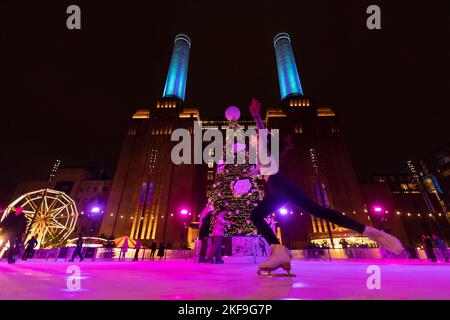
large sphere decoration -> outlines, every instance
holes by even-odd
[[[238,107],[234,106],[229,106],[226,110],[225,112],[225,116],[227,120],[231,121],[232,119],[237,120],[239,120],[240,116],[240,110]]]
[[[19,207],[23,207],[25,215],[27,219],[27,231],[35,214],[35,218],[28,235],[29,239],[33,234],[38,242],[38,247],[45,248],[59,245],[68,238],[70,234],[74,231],[78,217],[77,209],[74,201],[63,192],[49,189],[48,188],[46,194],[44,189],[35,191],[22,195],[8,206],[1,219],[2,220],[12,211]],[[41,204],[40,209],[37,208]]]
[[[235,182],[232,189],[234,197],[235,196],[240,196],[248,193],[249,191],[252,187],[252,185],[249,179],[245,179],[243,180],[239,180]]]

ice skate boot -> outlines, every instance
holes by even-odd
[[[367,226],[364,231],[363,236],[367,237],[376,242],[379,246],[383,247],[392,252],[398,255],[402,253],[404,249],[400,241],[395,237],[389,234],[379,230],[372,227]]]
[[[295,277],[295,275],[290,273],[291,267],[290,258],[288,254],[287,250],[283,245],[279,244],[274,244],[276,245],[271,245],[271,256],[265,261],[259,265],[258,271],[258,275],[265,276],[275,277],[276,276]],[[271,272],[279,268],[283,268],[288,274],[273,274]]]

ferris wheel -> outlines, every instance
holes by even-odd
[[[35,236],[38,242],[38,246],[41,248],[55,247],[62,243],[74,230],[78,218],[78,214],[75,203],[72,199],[63,192],[49,189],[44,189],[35,191],[22,195],[8,206],[3,215],[2,220],[13,210],[19,207],[23,207],[27,222],[28,237]]]

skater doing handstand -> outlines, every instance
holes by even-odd
[[[353,230],[371,239],[380,245],[397,254],[402,253],[403,247],[399,240],[393,236],[363,224],[342,214],[341,212],[319,205],[310,199],[304,191],[296,184],[286,177],[278,173],[278,168],[273,157],[269,166],[261,165],[258,160],[254,171],[246,175],[261,175],[266,180],[269,191],[264,197],[262,201],[255,207],[250,216],[252,221],[256,227],[259,234],[263,236],[270,246],[271,255],[268,259],[259,265],[258,274],[265,272],[270,272],[281,267],[290,274],[291,265],[289,256],[286,247],[281,245],[274,232],[265,220],[265,218],[287,203],[291,203],[298,206],[312,215],[331,222],[342,227]],[[258,100],[253,99],[249,107],[249,110],[256,123],[258,129],[266,129],[260,115],[261,105]],[[281,156],[283,156],[283,150]]]

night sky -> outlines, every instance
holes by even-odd
[[[265,106],[276,106],[280,101],[272,38],[281,31],[290,33],[305,95],[321,106],[333,106],[338,113],[351,153],[354,165],[360,177],[375,172],[396,170],[409,158],[418,158],[449,141],[449,79],[450,1],[239,1],[60,1],[1,1],[0,5],[0,33],[1,37],[0,70],[2,81],[0,96],[1,119],[0,134],[0,204],[6,204],[17,183],[22,180],[45,179],[54,159],[61,159],[64,166],[101,166],[113,174],[125,134],[128,119],[135,109],[148,107],[162,95],[174,37],[179,32],[188,33],[192,41],[186,96],[186,105],[200,108],[202,115],[220,116],[228,105],[233,104],[245,109],[252,95],[258,97]],[[66,29],[66,7],[72,4],[80,5],[82,13],[82,31],[73,31]],[[371,4],[380,5],[382,12],[382,29],[373,31],[366,29],[366,7]]]

